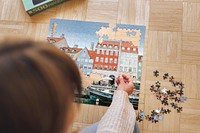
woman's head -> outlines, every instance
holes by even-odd
[[[81,81],[79,72],[74,61],[68,56],[58,50],[52,46],[47,45],[43,43],[36,42],[28,40],[19,41],[13,40],[0,41],[0,132],[12,133],[16,132],[23,133],[59,133],[63,131],[66,123],[70,124],[69,123],[68,119],[70,115],[70,110],[71,108],[75,90],[79,95],[81,92]]]

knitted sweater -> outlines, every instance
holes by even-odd
[[[97,133],[133,133],[136,119],[136,115],[132,105],[129,101],[128,94],[124,91],[120,90],[116,90],[118,91],[115,91],[111,105],[108,109],[107,111],[100,121],[99,125],[98,126]]]

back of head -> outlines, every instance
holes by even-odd
[[[61,133],[63,130],[67,121],[68,115],[70,115],[70,110],[74,96],[74,91],[81,93],[81,81],[79,72],[77,67],[73,60],[68,56],[58,50],[52,46],[47,45],[43,43],[36,42],[28,40],[18,41],[10,39],[8,40],[0,42],[0,132],[3,133]]]

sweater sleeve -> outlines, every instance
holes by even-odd
[[[115,91],[111,105],[108,109],[107,111],[100,121],[100,122],[97,129],[97,133],[133,133],[136,119],[135,110],[134,110],[132,105],[129,101],[129,99],[128,94],[124,91],[120,90],[116,90],[118,91]]]

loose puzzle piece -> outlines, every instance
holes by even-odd
[[[173,90],[169,90],[165,87],[162,87],[161,83],[162,82],[158,81],[153,85],[150,86],[150,91],[155,95],[158,100],[160,100],[162,105],[166,106],[170,105],[173,109],[177,110],[177,113],[181,113],[183,109],[182,107],[179,107],[177,103],[182,103],[186,101],[187,99],[187,97],[186,96],[182,96],[184,95],[184,90],[183,92],[184,86],[185,85],[181,82],[175,81],[175,79],[173,76],[169,76],[168,72],[163,75],[163,78],[164,80],[169,79],[169,81],[173,87],[177,87],[180,89],[176,90],[172,91]],[[145,115],[144,111],[140,111],[138,114],[137,119],[137,121],[142,122],[144,117],[147,120],[153,122],[151,123],[156,123],[163,119],[164,118],[164,114],[170,114],[171,112],[171,110],[169,109],[165,109],[162,107],[154,110],[152,110],[150,115]],[[154,76],[157,77],[159,76],[159,72],[160,71],[156,70],[154,71],[153,72]]]
[[[158,77],[159,75],[159,71],[156,70],[153,72],[155,77]]]

